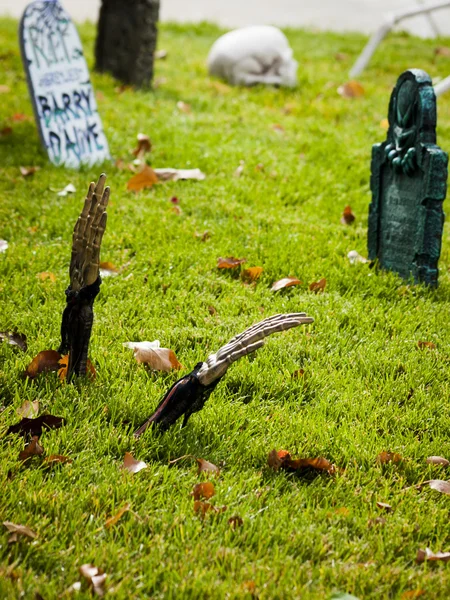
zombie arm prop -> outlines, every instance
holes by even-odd
[[[61,329],[61,344],[58,351],[62,354],[69,354],[69,361],[67,375],[67,381],[74,375],[86,375],[89,342],[93,321],[93,302],[99,291],[101,280],[99,273],[99,261],[101,241],[106,227],[107,217],[106,209],[110,193],[110,188],[105,186],[106,175],[102,174],[96,184],[91,182],[83,209],[74,228],[70,269],[70,284],[66,291],[66,307],[63,313]]]
[[[229,366],[238,359],[255,351],[264,345],[264,338],[274,333],[286,330],[304,324],[312,323],[314,319],[303,313],[292,313],[272,316],[254,325],[235,337],[228,343],[220,348],[218,352],[209,356],[205,362],[201,362],[196,365],[193,371],[176,382],[167,392],[151,417],[140,427],[135,432],[135,437],[139,437],[152,423],[158,424],[162,429],[167,429],[184,415],[183,427],[186,424],[191,414],[202,409],[209,396],[226,372]]]

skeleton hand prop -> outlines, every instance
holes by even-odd
[[[209,396],[224,375],[231,364],[240,358],[253,352],[264,345],[264,338],[274,333],[286,330],[304,324],[310,324],[315,320],[304,313],[292,313],[272,316],[254,325],[235,337],[228,343],[220,348],[218,352],[209,356],[205,362],[201,362],[196,365],[193,371],[176,382],[165,395],[152,416],[140,427],[135,432],[135,437],[139,437],[152,423],[156,423],[163,429],[168,429],[184,414],[183,426],[186,424],[191,414],[201,410]]]
[[[85,375],[87,362],[89,341],[93,322],[93,302],[98,293],[101,282],[99,274],[99,261],[101,241],[106,227],[107,217],[106,210],[110,193],[110,188],[105,186],[106,175],[102,174],[96,185],[92,181],[90,185],[83,209],[74,228],[70,269],[70,284],[66,291],[66,298],[67,304],[63,314],[61,329],[61,345],[58,351],[62,354],[69,354],[69,361],[67,379],[71,378],[73,374],[80,375]]]

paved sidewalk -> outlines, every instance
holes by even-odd
[[[174,20],[184,22],[194,22],[205,20],[216,22],[227,27],[236,27],[251,24],[272,24],[280,26],[308,27],[341,31],[350,30],[370,33],[382,23],[384,13],[418,5],[422,3],[430,3],[434,0],[187,0],[161,0],[161,20]],[[76,21],[90,20],[96,21],[101,0],[62,0],[62,3]],[[432,29],[426,17],[422,16],[403,21],[401,28],[422,36],[432,36]],[[0,14],[9,14],[19,17],[28,3],[27,0],[0,0]],[[435,12],[434,20],[443,35],[450,35],[450,9],[446,8]]]

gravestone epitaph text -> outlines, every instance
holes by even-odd
[[[28,5],[23,15],[20,26],[20,35],[22,55],[30,93],[42,141],[53,164],[76,168],[83,164],[91,165],[109,158],[109,150],[99,115],[87,65],[84,57],[81,43],[76,29],[69,16],[56,0],[39,0]]]
[[[372,200],[369,211],[368,251],[370,260],[378,259],[380,266],[397,273],[406,280],[413,280],[415,284],[421,282],[437,287],[438,268],[444,219],[443,204],[446,194],[448,155],[436,145],[436,99],[430,77],[423,70],[411,69],[401,74],[392,93],[389,106],[389,127],[386,142],[375,144],[372,149],[371,180]]]

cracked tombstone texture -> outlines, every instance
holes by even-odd
[[[370,260],[378,259],[380,267],[396,272],[404,279],[436,287],[438,282],[438,261],[441,249],[441,242],[444,219],[443,204],[446,194],[448,155],[436,145],[436,99],[429,75],[420,69],[411,69],[403,73],[399,78],[391,96],[388,115],[389,127],[386,141],[372,147],[371,177],[372,200],[369,209],[368,250]]]
[[[141,87],[150,87],[153,76],[154,55],[157,39],[157,26],[159,15],[159,0],[102,0],[100,12],[95,50],[96,62],[96,69],[102,72],[107,71],[125,84]]]
[[[22,58],[41,140],[53,164],[77,168],[82,164],[92,165],[110,158],[108,145],[98,111],[87,65],[83,53],[83,49],[77,31],[68,14],[56,0],[39,0],[28,5],[23,14],[19,28]]]

